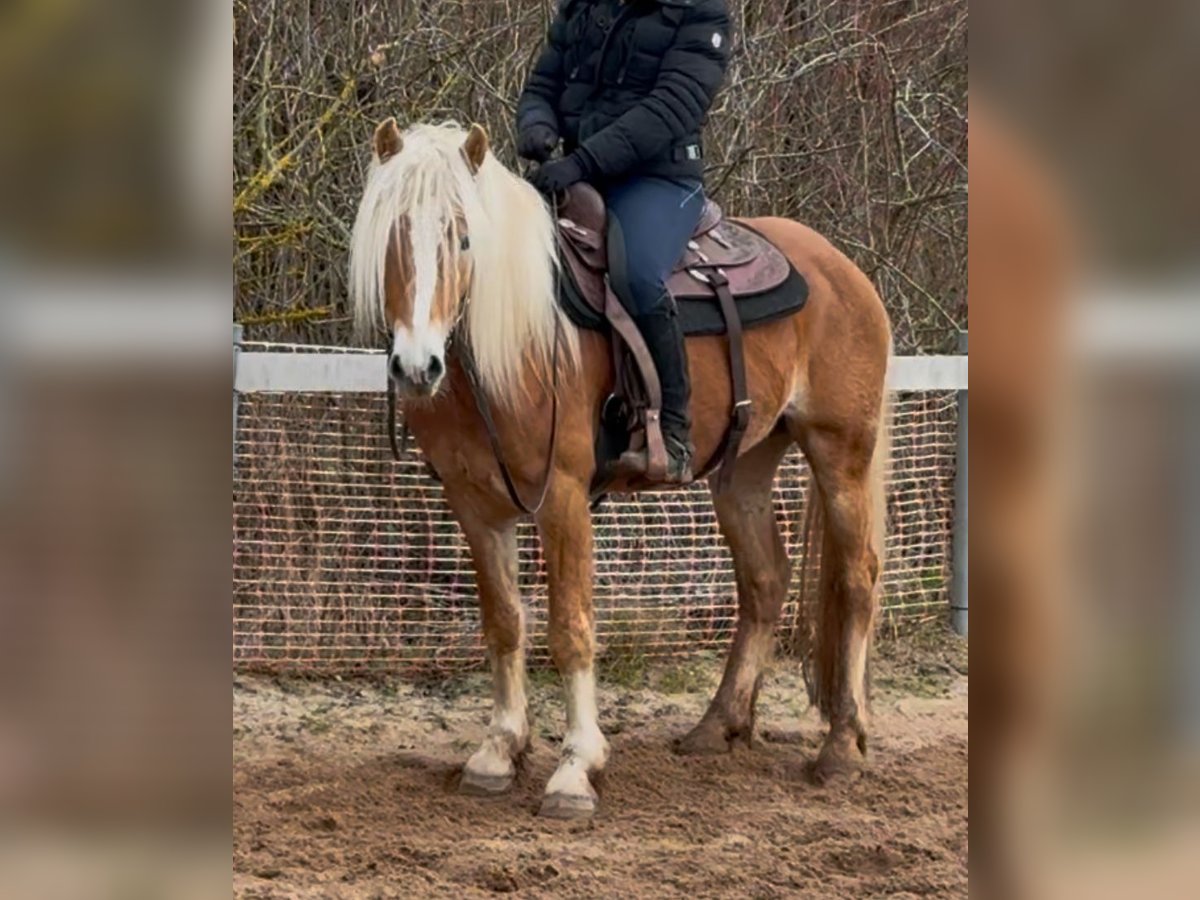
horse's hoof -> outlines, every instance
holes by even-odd
[[[543,798],[539,811],[540,817],[564,820],[591,818],[596,811],[597,799],[594,794],[576,795],[561,793],[553,793]]]
[[[514,773],[500,774],[486,774],[476,773],[464,768],[458,789],[460,794],[469,796],[488,797],[503,794],[510,790],[514,781]]]
[[[736,744],[741,743],[748,746],[750,742],[741,731],[733,730],[717,721],[702,721],[687,734],[674,742],[674,751],[680,755],[718,755],[732,752]]]
[[[809,768],[809,777],[814,784],[821,785],[841,781],[849,782],[861,777],[864,765],[864,760],[861,754],[845,747],[833,744],[826,744]]]

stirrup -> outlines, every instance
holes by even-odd
[[[692,452],[688,444],[667,438],[667,467],[663,478],[655,483],[685,485],[694,481],[694,474],[691,466]],[[644,447],[636,450],[628,450],[621,454],[614,467],[614,473],[626,477],[647,477],[649,466],[649,451]]]

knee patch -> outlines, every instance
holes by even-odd
[[[657,273],[647,275],[635,256],[630,258],[621,225],[616,217],[609,215],[607,221],[607,249],[609,277],[613,291],[630,312],[634,316],[663,311],[673,308],[665,284],[658,278]]]

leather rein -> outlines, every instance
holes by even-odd
[[[548,491],[557,445],[559,421],[558,417],[559,353],[561,341],[561,320],[556,316],[554,344],[552,356],[551,415],[551,430],[545,464],[536,502],[528,504],[521,495],[503,455],[498,432],[487,393],[482,385],[474,355],[465,339],[451,340],[451,353],[456,346],[462,348],[459,354],[476,409],[483,421],[492,451],[510,499],[517,508],[527,515],[536,515],[544,504]],[[402,450],[406,448],[409,433],[407,423],[403,426],[401,440],[397,441],[396,418],[396,385],[388,374],[387,423],[390,444],[395,461],[400,462]]]

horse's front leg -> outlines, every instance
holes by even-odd
[[[528,747],[529,737],[525,683],[524,620],[517,584],[518,561],[514,522],[492,523],[459,507],[457,513],[470,547],[481,604],[482,621],[493,677],[493,710],[487,736],[465,765],[459,791],[470,794],[491,795],[505,792],[511,787],[516,771],[516,762]]]
[[[591,779],[605,767],[609,747],[599,727],[594,678],[593,535],[587,492],[582,483],[557,479],[538,518],[549,583],[549,646],[554,663],[563,680],[566,693],[567,725],[559,765],[547,784],[539,814],[557,818],[579,818],[592,816],[598,800]]]

